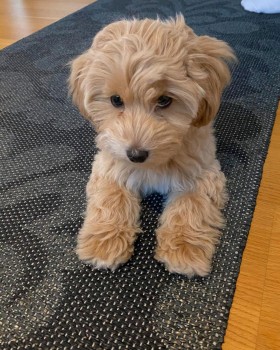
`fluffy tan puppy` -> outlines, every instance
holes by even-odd
[[[197,36],[185,23],[183,16],[179,15],[173,20],[124,20],[110,24],[97,34],[90,49],[73,61],[70,79],[70,89],[75,103],[82,114],[92,122],[98,134],[97,145],[100,151],[95,158],[90,179],[87,186],[87,197],[88,203],[84,223],[78,235],[77,252],[80,259],[93,264],[97,268],[115,268],[129,260],[133,253],[133,245],[139,231],[140,197],[154,190],[169,196],[157,230],[157,244],[155,258],[164,264],[169,271],[184,274],[190,277],[194,275],[205,276],[211,271],[211,262],[223,223],[222,209],[226,200],[225,179],[216,156],[215,139],[213,135],[212,121],[219,108],[222,91],[230,80],[230,72],[227,63],[235,58],[229,46],[222,41],[206,36]]]

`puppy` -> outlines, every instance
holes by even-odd
[[[72,96],[82,115],[91,121],[98,134],[96,141],[99,151],[95,158],[87,188],[87,208],[84,223],[78,235],[77,254],[81,260],[91,263],[97,268],[107,268],[114,269],[128,261],[133,253],[133,245],[139,231],[140,197],[154,191],[169,195],[156,234],[158,240],[154,258],[163,263],[169,271],[186,275],[190,277],[194,275],[205,276],[211,271],[211,262],[224,220],[221,211],[226,200],[225,179],[217,159],[212,122],[219,108],[222,91],[230,80],[229,62],[235,59],[234,53],[225,42],[206,36],[198,36],[186,25],[182,14],[173,19],[167,20],[125,20],[109,24],[95,36],[91,48],[72,62],[69,83]]]

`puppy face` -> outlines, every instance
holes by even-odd
[[[157,166],[168,162],[179,152],[185,139],[191,137],[190,126],[200,127],[209,123],[214,117],[219,107],[222,90],[229,81],[230,76],[226,61],[234,58],[232,51],[225,43],[209,37],[197,37],[190,28],[186,26],[182,16],[178,16],[175,20],[166,21],[138,20],[116,22],[106,27],[95,37],[92,47],[85,53],[73,61],[70,79],[70,88],[75,102],[83,115],[93,123],[98,133],[97,144],[100,149],[108,152],[118,159],[133,163],[137,166]]]

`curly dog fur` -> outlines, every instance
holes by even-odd
[[[80,259],[91,263],[98,268],[115,268],[129,260],[133,253],[133,245],[139,231],[140,197],[154,190],[169,195],[156,233],[157,237],[156,259],[164,264],[169,271],[184,274],[190,277],[194,275],[205,276],[211,271],[211,262],[224,220],[221,211],[226,200],[225,179],[216,156],[216,150],[212,122],[219,108],[222,91],[230,80],[229,62],[235,59],[234,53],[225,42],[206,36],[198,36],[186,25],[182,14],[174,19],[165,20],[137,19],[118,21],[107,26],[96,35],[90,48],[72,62],[69,84],[73,99],[83,116],[91,121],[97,132],[97,145],[100,151],[95,158],[90,179],[87,186],[87,197],[88,203],[84,223],[78,235],[77,252]]]

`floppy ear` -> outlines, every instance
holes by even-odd
[[[187,63],[187,74],[200,86],[203,96],[199,106],[197,117],[193,120],[193,125],[197,127],[207,125],[217,114],[220,104],[221,95],[225,87],[229,84],[231,76],[229,68],[229,63],[236,60],[233,50],[224,42],[207,36],[195,36],[191,41],[188,50]]]
[[[71,69],[70,77],[68,81],[69,85],[69,91],[72,96],[73,102],[79,109],[81,113],[85,118],[89,118],[87,110],[87,105],[89,104],[90,94],[91,91],[88,89],[94,89],[94,85],[89,87],[89,79],[88,79],[91,66],[92,66],[96,56],[97,52],[102,50],[104,46],[108,41],[113,40],[121,36],[125,31],[129,30],[129,26],[130,22],[124,21],[120,21],[111,24],[107,26],[99,32],[98,32],[94,38],[91,48],[87,51],[75,59],[70,63]]]
[[[88,114],[86,110],[86,102],[85,104],[86,96],[86,79],[90,66],[92,62],[92,54],[89,50],[75,59],[70,63],[71,69],[70,77],[68,81],[69,87],[69,91],[72,96],[73,101],[75,105],[79,108],[80,113],[86,118],[89,118]]]

